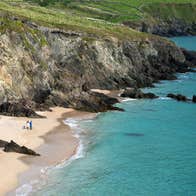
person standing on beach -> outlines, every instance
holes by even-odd
[[[26,121],[26,128],[28,131],[29,127],[29,121]]]
[[[29,121],[29,125],[31,131],[32,129],[32,121],[33,120]]]

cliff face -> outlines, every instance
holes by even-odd
[[[125,87],[139,87],[152,85],[152,83],[161,79],[173,79],[173,73],[186,69],[185,58],[181,50],[172,43],[164,39],[154,36],[149,35],[142,39],[140,38],[132,40],[126,41],[115,38],[102,39],[102,38],[94,38],[88,39],[77,32],[61,31],[35,26],[30,23],[23,23],[20,21],[15,21],[19,27],[11,29],[8,24],[3,23],[4,27],[1,29],[0,40],[0,103],[7,101],[13,101],[18,102],[21,100],[30,100],[32,108],[36,107],[57,105],[69,107],[90,111],[99,111],[98,106],[103,105],[101,111],[107,110],[108,101],[115,104],[116,100],[108,100],[102,95],[88,91],[92,88],[111,89],[117,89]]]

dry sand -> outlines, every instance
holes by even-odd
[[[0,195],[5,195],[8,191],[12,190],[17,187],[18,183],[18,175],[26,171],[37,162],[39,166],[48,164],[49,165],[54,164],[61,160],[69,158],[77,149],[78,141],[75,137],[73,137],[72,133],[68,126],[67,127],[61,123],[61,118],[64,118],[63,115],[74,112],[74,109],[68,109],[58,107],[52,108],[53,112],[38,112],[47,118],[33,119],[33,130],[26,130],[22,129],[23,126],[28,119],[26,118],[18,118],[14,117],[0,116],[0,139],[8,141],[13,140],[19,144],[24,145],[32,149],[41,154],[41,157],[33,157],[15,153],[6,153],[0,150],[0,171],[1,175],[0,184]],[[51,145],[46,145],[43,149],[42,144],[47,143],[47,141]],[[60,151],[57,154],[56,151]]]

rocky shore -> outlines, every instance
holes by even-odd
[[[113,37],[104,38],[91,36],[91,40],[87,40],[85,35],[75,32],[71,34],[64,31],[56,31],[33,24],[29,21],[22,21],[18,18],[13,18],[24,28],[20,29],[9,29],[9,23],[14,19],[9,17],[8,20],[4,20],[1,24],[6,26],[7,30],[0,34],[0,113],[6,115],[37,117],[35,110],[47,110],[53,106],[68,107],[84,111],[97,112],[120,109],[112,106],[119,101],[104,94],[90,91],[90,89],[104,89],[111,90],[129,87],[138,88],[148,86],[153,86],[153,83],[162,80],[172,80],[177,78],[173,75],[177,72],[185,72],[190,71],[195,64],[196,54],[179,48],[173,43],[160,37],[151,35],[147,35],[128,40],[123,40]]]

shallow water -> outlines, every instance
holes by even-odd
[[[181,93],[190,97],[196,93],[196,73],[186,73],[184,74],[178,74],[179,79],[175,81],[164,81],[156,85],[156,88],[146,88],[145,91],[150,91],[162,96],[158,99],[154,100],[133,100],[117,104],[126,110],[126,112],[110,112],[99,114],[95,120],[89,120],[79,124],[86,131],[82,135],[84,155],[81,158],[74,161],[69,165],[65,167],[62,166],[52,170],[49,175],[48,183],[32,195],[39,196],[50,196],[54,195],[71,196],[79,195],[83,196],[108,196],[112,195],[135,196],[196,196],[196,126],[195,122],[196,112],[196,104],[179,102],[165,97],[169,93]],[[182,37],[172,39],[180,46],[196,50],[196,37]]]

